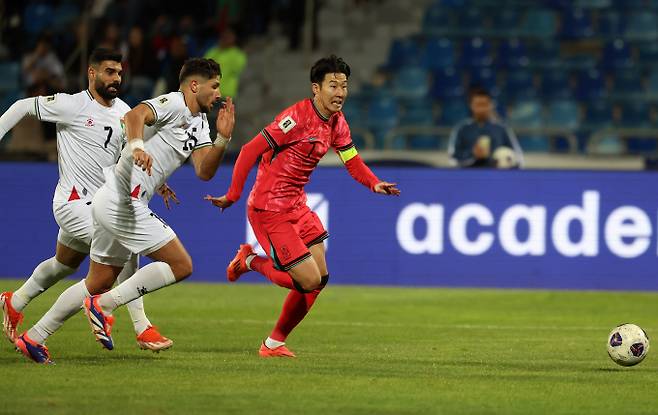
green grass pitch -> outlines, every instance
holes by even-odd
[[[299,355],[296,359],[260,359],[256,353],[262,338],[268,335],[286,292],[274,286],[242,284],[230,285],[185,282],[146,296],[147,314],[175,344],[171,350],[157,354],[138,349],[126,310],[116,311],[115,351],[104,351],[93,339],[83,314],[77,315],[47,342],[56,365],[46,367],[28,362],[3,339],[0,345],[0,414],[8,414],[324,414],[599,414],[607,412],[641,414],[658,413],[658,352],[653,350],[641,365],[627,369],[614,365],[606,355],[605,342],[608,332],[619,322],[633,322],[645,328],[650,336],[658,334],[658,293],[576,292],[510,290],[413,289],[329,286],[318,300],[313,311],[289,339],[288,346]],[[68,283],[59,283],[26,308],[25,329],[37,320]],[[0,279],[0,290],[15,289],[21,281]]]

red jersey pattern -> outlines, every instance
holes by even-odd
[[[249,197],[248,205],[253,208],[281,212],[292,210],[306,203],[306,195],[303,189],[314,169],[330,147],[342,151],[353,146],[349,127],[342,112],[334,113],[328,120],[318,112],[310,98],[294,104],[278,115],[273,122],[261,131],[271,149],[263,155],[258,169],[256,181]]]

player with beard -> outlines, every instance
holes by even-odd
[[[115,51],[98,48],[90,55],[88,71],[88,89],[72,95],[62,93],[50,96],[39,96],[16,101],[0,119],[0,139],[25,116],[32,115],[43,121],[56,123],[59,172],[59,180],[53,198],[53,214],[60,228],[57,240],[55,256],[40,263],[26,282],[18,290],[1,293],[0,300],[3,311],[3,330],[10,342],[17,342],[17,328],[23,317],[23,310],[29,302],[60,280],[74,273],[89,253],[93,231],[91,200],[104,181],[103,169],[116,163],[123,145],[123,137],[120,119],[131,108],[118,97],[122,75],[121,54]],[[136,301],[128,307],[132,318],[140,347],[156,351],[170,347],[173,342],[159,334],[145,315],[142,301]],[[64,295],[57,301],[69,306],[51,310],[35,327],[32,333],[16,344],[20,347],[31,338],[43,343],[48,336],[61,325],[62,318],[69,312],[71,304],[79,310],[82,300]],[[133,256],[119,279],[123,280],[131,276],[137,268],[137,256]],[[84,282],[80,282],[71,287],[84,295]],[[165,187],[165,204],[173,194]]]
[[[111,330],[114,319],[111,313],[114,309],[151,292],[187,278],[192,272],[192,260],[173,230],[147,206],[150,200],[171,174],[191,156],[196,175],[203,181],[211,180],[218,168],[230,139],[235,121],[234,108],[230,96],[219,111],[216,123],[218,134],[214,141],[210,140],[207,114],[221,97],[219,88],[221,73],[219,65],[211,59],[194,58],[185,62],[179,76],[180,90],[141,103],[125,115],[127,143],[116,166],[105,169],[105,182],[94,196],[92,206],[94,233],[90,253],[90,266],[84,285],[92,297],[79,296],[79,301],[86,313],[94,334],[103,347],[109,350],[113,349]],[[139,270],[130,278],[111,289],[125,265],[134,254],[146,255],[154,261]],[[33,360],[45,363],[50,361],[49,351],[41,344],[31,343],[27,355]]]

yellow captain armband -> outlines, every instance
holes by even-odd
[[[353,146],[345,150],[339,150],[338,153],[340,158],[344,164],[346,163],[353,158],[358,155],[358,151],[357,151],[356,147]]]

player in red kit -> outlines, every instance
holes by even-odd
[[[333,55],[315,62],[310,74],[313,98],[300,101],[285,110],[269,125],[248,143],[243,146],[236,162],[229,191],[222,197],[205,197],[221,209],[229,207],[240,198],[248,173],[259,157],[262,156],[255,183],[248,199],[248,218],[258,241],[270,257],[258,257],[248,244],[241,245],[236,256],[227,267],[227,277],[232,283],[249,270],[257,271],[276,284],[291,290],[284,303],[282,312],[273,331],[260,347],[259,354],[264,357],[296,357],[285,345],[286,338],[306,315],[329,278],[325,257],[324,241],[328,235],[317,215],[307,207],[304,187],[318,163],[331,146],[336,151],[352,177],[376,193],[391,195],[401,194],[395,184],[379,180],[359,156],[351,138],[349,127],[341,111],[348,93],[349,66],[340,58]]]

